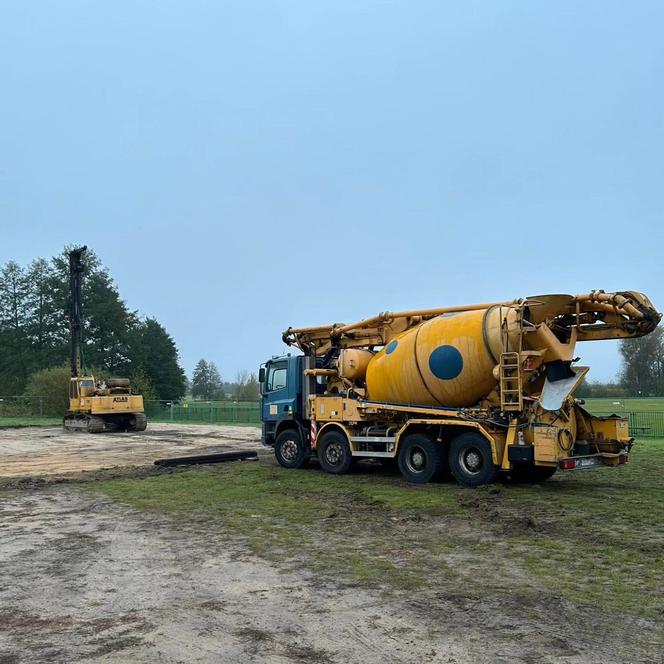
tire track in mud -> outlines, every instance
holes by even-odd
[[[34,427],[0,430],[0,479],[24,477],[45,477],[117,467],[150,466],[155,459],[169,457],[247,449],[262,453],[267,451],[260,443],[260,428],[216,425],[194,425],[151,423],[145,432],[119,432],[111,434],[91,434],[83,432],[64,432],[61,427]]]
[[[548,663],[583,664],[617,661],[653,662],[606,637],[593,645],[593,635],[580,624],[586,615],[552,596],[525,597],[507,586],[493,596],[474,597],[462,588],[455,591],[434,588],[396,597],[357,587],[341,579],[335,582],[305,571],[291,572],[249,554],[240,542],[216,530],[130,509],[99,496],[60,483],[41,480],[18,491],[5,491],[0,511],[0,662],[130,661],[135,662],[286,662],[387,664]],[[468,498],[478,502],[476,516],[495,525],[496,531],[538,527],[502,513],[492,493],[489,510],[478,494]],[[145,467],[86,473],[76,478],[141,477],[165,471]],[[537,614],[524,620],[524,604]],[[622,660],[611,659],[619,651]]]
[[[251,556],[237,544],[214,532],[206,535],[174,529],[171,522],[122,508],[109,501],[65,487],[8,494],[0,507],[0,575],[5,581],[0,590],[0,661],[56,662],[60,661],[205,662],[305,662],[313,664],[360,661],[364,663],[468,661],[463,646],[452,641],[441,645],[447,659],[431,659],[431,649],[416,646],[427,643],[429,625],[380,597],[361,589],[322,584],[308,573],[284,573],[274,565]],[[396,633],[408,638],[393,639]]]

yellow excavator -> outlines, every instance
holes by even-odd
[[[81,287],[85,265],[82,259],[88,248],[84,246],[69,252],[69,304],[68,308],[70,331],[70,352],[71,374],[69,389],[69,408],[63,417],[63,425],[66,431],[83,431],[91,433],[122,431],[144,431],[147,426],[147,418],[144,412],[143,396],[132,393],[130,381],[124,378],[113,378],[105,382],[97,382],[94,376],[83,374],[81,353],[83,321]]]

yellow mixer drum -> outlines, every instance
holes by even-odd
[[[438,316],[423,323],[392,339],[368,364],[366,379],[369,400],[396,403],[469,407],[474,405],[495,387],[494,367],[498,364],[502,347],[500,325],[506,314],[510,335],[514,331],[516,322],[514,313],[496,306],[490,309]]]

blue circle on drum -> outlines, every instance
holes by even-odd
[[[463,358],[460,352],[454,347],[450,345],[443,345],[435,349],[431,354],[429,358],[429,367],[434,376],[442,380],[451,380],[459,376],[463,369]]]
[[[396,349],[398,345],[398,341],[397,340],[393,340],[386,346],[385,351],[386,354],[390,354]]]

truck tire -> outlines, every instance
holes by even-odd
[[[408,482],[420,484],[430,482],[441,474],[443,463],[443,451],[440,444],[424,433],[413,433],[408,435],[399,443],[398,463],[401,473]]]
[[[473,431],[462,433],[451,441],[449,451],[449,462],[451,473],[460,485],[467,487],[473,487],[493,482],[496,477],[497,469],[493,462],[491,445],[481,434]]]
[[[277,435],[274,447],[275,457],[277,461],[282,467],[291,469],[304,467],[309,457],[309,454],[300,434],[296,429],[289,428],[282,431]]]
[[[353,460],[349,443],[347,437],[342,433],[338,431],[331,431],[324,434],[321,438],[318,444],[318,458],[321,468],[326,472],[334,474],[343,474],[348,472],[351,468]]]
[[[533,466],[523,465],[518,465],[509,471],[509,480],[514,483],[537,483],[545,481],[554,475],[557,469],[556,467]]]

